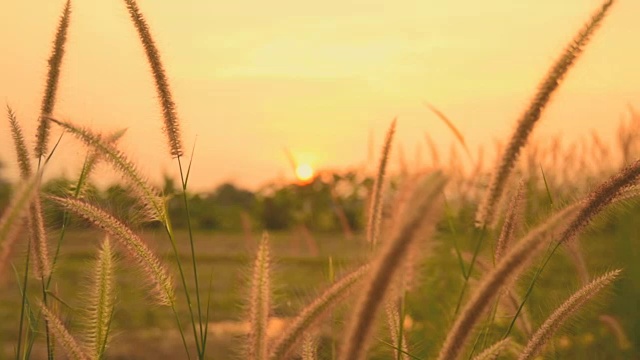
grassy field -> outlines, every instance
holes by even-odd
[[[625,359],[640,358],[640,264],[636,260],[640,254],[639,228],[635,225],[640,218],[640,212],[617,211],[613,220],[596,228],[583,239],[588,265],[595,275],[617,267],[625,268],[624,277],[615,283],[614,290],[569,324],[552,342],[556,358]],[[195,237],[202,285],[211,282],[209,359],[238,359],[243,342],[241,322],[245,319],[244,303],[247,296],[250,265],[260,234],[247,235],[198,232]],[[312,256],[312,247],[296,233],[275,233],[270,236],[274,258],[275,307],[273,316],[286,320],[329,283],[329,256],[338,274],[366,260],[368,249],[361,236],[346,240],[342,234],[313,234],[319,253]],[[433,358],[450,326],[462,279],[460,269],[453,251],[453,236],[448,229],[442,227],[437,236],[424,250],[426,257],[414,287],[407,295],[406,326],[410,352],[422,358]],[[117,273],[119,290],[112,328],[114,336],[108,352],[111,359],[158,358],[184,358],[184,350],[169,309],[153,305],[140,284],[140,275],[121,255]],[[87,282],[87,265],[94,255],[101,235],[93,230],[77,230],[68,233],[61,255],[54,292],[66,305],[59,305],[71,329],[79,330],[73,320],[81,308],[83,287]],[[552,260],[534,291],[527,307],[535,327],[579,285],[575,270],[568,258],[559,252]],[[15,342],[20,298],[14,280],[10,279],[11,284],[0,294],[0,337],[4,346],[0,358],[12,358],[12,346]],[[169,257],[168,244],[162,233],[147,231],[143,236],[159,253]],[[388,359],[391,352],[381,341],[388,341],[388,333],[381,321],[376,337],[379,341],[371,355]],[[626,340],[598,317],[605,314],[614,317],[622,326]],[[471,235],[456,228],[458,241],[464,249],[471,246]],[[330,357],[330,329],[326,329],[320,351]],[[337,312],[335,326],[340,326],[340,314],[349,309],[349,300]],[[186,253],[188,244],[185,233],[180,233],[181,252]],[[180,307],[179,312],[186,322],[188,309]],[[496,323],[504,326],[507,319],[496,317]],[[524,276],[519,283],[527,284],[530,274]],[[494,339],[501,334],[493,333],[487,339]],[[43,354],[37,346],[34,354]]]

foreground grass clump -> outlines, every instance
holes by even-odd
[[[288,358],[357,360],[372,358],[411,359],[508,358],[531,359],[539,354],[585,358],[591,344],[607,339],[604,357],[637,356],[639,344],[630,342],[634,316],[611,308],[586,321],[603,323],[579,347],[576,340],[556,336],[562,324],[621,276],[624,282],[619,288],[633,293],[640,271],[629,256],[597,257],[615,262],[591,267],[583,249],[601,252],[617,248],[593,239],[580,247],[581,233],[595,221],[601,212],[637,196],[640,160],[632,161],[624,150],[625,166],[596,178],[584,195],[559,200],[552,174],[543,174],[541,187],[533,174],[517,167],[517,160],[542,112],[614,3],[607,0],[592,16],[547,74],[491,174],[486,188],[480,160],[469,192],[457,186],[467,181],[450,167],[432,168],[390,179],[387,173],[396,121],[390,125],[371,192],[366,235],[354,238],[331,235],[308,254],[292,251],[290,234],[264,234],[260,242],[229,236],[218,238],[196,231],[191,223],[188,189],[191,162],[185,167],[179,118],[161,58],[141,9],[134,0],[123,1],[142,44],[156,86],[170,156],[175,159],[181,187],[180,194],[187,221],[185,231],[174,230],[163,196],[138,171],[134,161],[115,144],[122,133],[107,136],[54,117],[54,107],[71,10],[70,0],[65,4],[51,55],[33,165],[17,118],[10,108],[8,113],[23,184],[0,219],[0,277],[14,279],[1,286],[14,288],[13,295],[0,297],[1,332],[15,358],[68,357],[76,359],[100,359],[115,356],[149,358],[154,357],[280,359]],[[55,150],[47,147],[51,123],[72,134],[89,149],[75,186],[63,198],[40,191],[40,179],[48,161],[56,161]],[[85,189],[96,161],[104,161],[123,177],[133,190],[143,216],[124,220],[92,202]],[[64,210],[62,225],[58,230],[46,227],[43,203]],[[85,218],[95,229],[83,232],[68,230],[70,214]],[[621,228],[631,233],[618,236],[605,230],[596,237],[624,239],[631,249],[632,223]],[[463,136],[442,113],[430,106],[450,127],[466,150]],[[90,272],[85,296],[78,295],[77,283]],[[156,231],[144,234],[135,229],[146,223],[154,223]],[[250,281],[238,282],[238,272],[250,270]],[[219,332],[221,322],[232,319],[240,320]],[[126,347],[139,340],[146,346],[135,350]],[[298,294],[314,292],[315,296],[303,299]],[[501,205],[507,196],[513,197],[505,208]],[[566,259],[555,255],[562,250],[569,255]],[[592,277],[592,268],[604,275]],[[634,309],[632,301],[621,308]]]

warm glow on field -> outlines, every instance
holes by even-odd
[[[320,3],[286,0],[274,2],[161,1],[137,0],[151,27],[176,103],[186,149],[195,143],[194,174],[190,183],[193,189],[206,190],[224,181],[256,189],[281,176],[293,177],[298,164],[305,163],[324,170],[347,169],[368,163],[368,140],[376,155],[390,121],[397,117],[396,149],[403,148],[409,164],[416,158],[431,158],[423,133],[429,131],[438,150],[445,153],[456,140],[450,129],[422,104],[428,101],[454,121],[473,153],[482,145],[489,159],[494,140],[504,141],[553,62],[603,0],[525,1],[498,0],[486,2],[468,0],[441,2],[410,0],[368,2],[329,0]],[[161,168],[174,169],[173,159],[167,153],[155,88],[139,38],[122,1],[77,1],[72,4],[71,20],[53,116],[106,133],[128,128],[119,144],[153,182],[163,182]],[[533,135],[542,139],[560,133],[567,142],[589,137],[594,130],[608,142],[616,139],[614,122],[632,106],[640,109],[640,52],[634,45],[640,32],[640,1],[618,1],[546,109]],[[33,1],[0,1],[0,14],[11,14],[0,21],[0,48],[11,49],[11,56],[0,57],[0,106],[11,105],[23,127],[25,138],[31,142],[35,135],[52,41],[65,0]],[[65,135],[56,153],[66,161],[50,162],[48,175],[71,174],[82,166],[81,145]],[[17,180],[19,171],[13,160],[12,142],[5,119],[0,119],[0,158],[2,175]],[[294,164],[283,160],[282,147],[293,150]],[[96,178],[112,181],[116,177],[106,172]],[[54,125],[52,137],[59,137],[61,130]],[[392,156],[391,167],[397,166],[398,154]],[[314,155],[307,159],[300,156],[300,150]]]
[[[300,182],[307,182],[311,180],[312,179],[314,175],[314,171],[312,167],[308,164],[301,164],[299,165],[298,165],[295,171],[296,172],[296,176]]]

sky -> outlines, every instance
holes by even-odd
[[[407,154],[424,153],[423,160],[430,157],[423,137],[428,133],[445,154],[456,138],[423,104],[428,101],[447,115],[463,133],[472,150],[507,138],[550,65],[601,2],[593,0],[501,0],[475,1],[381,0],[269,1],[139,0],[162,56],[178,108],[187,153],[196,143],[191,184],[195,189],[207,190],[226,180],[254,189],[272,180],[294,177],[284,148],[299,162],[309,163],[315,169],[348,169],[373,163],[368,152],[370,139],[378,148],[392,119],[398,118],[397,143]],[[56,106],[54,116],[104,132],[128,128],[120,145],[151,180],[156,181],[165,173],[176,177],[178,168],[169,155],[153,83],[141,45],[121,0],[74,2]],[[546,110],[534,134],[541,139],[556,133],[573,140],[596,131],[606,139],[612,140],[619,120],[630,104],[640,108],[640,52],[638,48],[640,1],[619,0]],[[51,43],[64,0],[1,1],[0,5],[0,99],[13,108],[24,127],[29,144],[33,143]],[[76,176],[85,150],[73,137],[65,135],[48,171],[52,175]],[[0,122],[0,160],[5,164],[4,175],[12,178],[17,172],[7,121]],[[110,171],[99,171],[97,182],[109,182]]]

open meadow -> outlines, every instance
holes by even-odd
[[[640,262],[635,261],[640,255],[639,228],[632,225],[640,221],[640,209],[634,211],[624,210],[616,212],[615,219],[603,224],[584,239],[588,267],[598,273],[617,267],[625,267],[625,274],[602,301],[593,306],[551,342],[553,358],[596,359],[634,359],[640,355]],[[255,233],[249,238],[244,234],[199,232],[195,235],[201,281],[206,284],[211,280],[210,344],[206,357],[214,359],[236,359],[242,356],[241,340],[247,333],[245,297],[248,291],[251,261],[261,234]],[[309,246],[294,234],[277,232],[270,235],[274,260],[274,296],[276,303],[272,316],[285,322],[295,316],[302,306],[329,285],[329,258],[338,274],[364,262],[368,246],[362,236],[346,240],[343,234],[317,234],[313,236],[320,253],[312,256]],[[445,224],[433,241],[424,263],[420,268],[416,288],[407,296],[405,333],[415,356],[424,360],[434,356],[453,315],[456,298],[463,281],[458,265],[452,253],[453,235]],[[140,285],[138,271],[119,264],[116,271],[117,293],[117,309],[114,314],[113,325],[114,330],[109,359],[182,358],[184,350],[168,309],[148,303],[148,296]],[[88,282],[86,267],[94,258],[100,235],[97,231],[75,230],[69,233],[60,257],[60,282],[55,292],[68,295],[60,309],[69,314],[68,321],[74,323],[74,314],[81,307]],[[529,310],[532,321],[537,324],[573,289],[579,286],[575,268],[567,255],[557,257],[540,280],[530,301]],[[4,291],[0,297],[0,337],[4,343],[0,359],[11,359],[14,349],[20,297],[16,291]],[[170,249],[158,232],[145,232],[144,239],[163,257],[170,259]],[[332,335],[327,325],[322,328],[322,358],[330,358]],[[393,351],[381,341],[374,343],[378,359],[388,359]],[[180,232],[178,242],[187,250],[187,234]],[[40,345],[34,350],[35,358],[44,357],[44,348]],[[283,325],[274,323],[271,336],[277,335]],[[189,312],[183,306],[178,312],[186,321]],[[465,243],[467,238],[458,233],[456,241]],[[382,329],[377,336],[384,340],[387,336]],[[189,283],[189,291],[194,295],[193,282]],[[349,311],[349,306],[343,306],[339,312]],[[496,330],[492,337],[502,335]],[[498,321],[504,326],[505,318]],[[616,319],[612,325],[608,318]],[[533,274],[525,274],[525,280]]]

